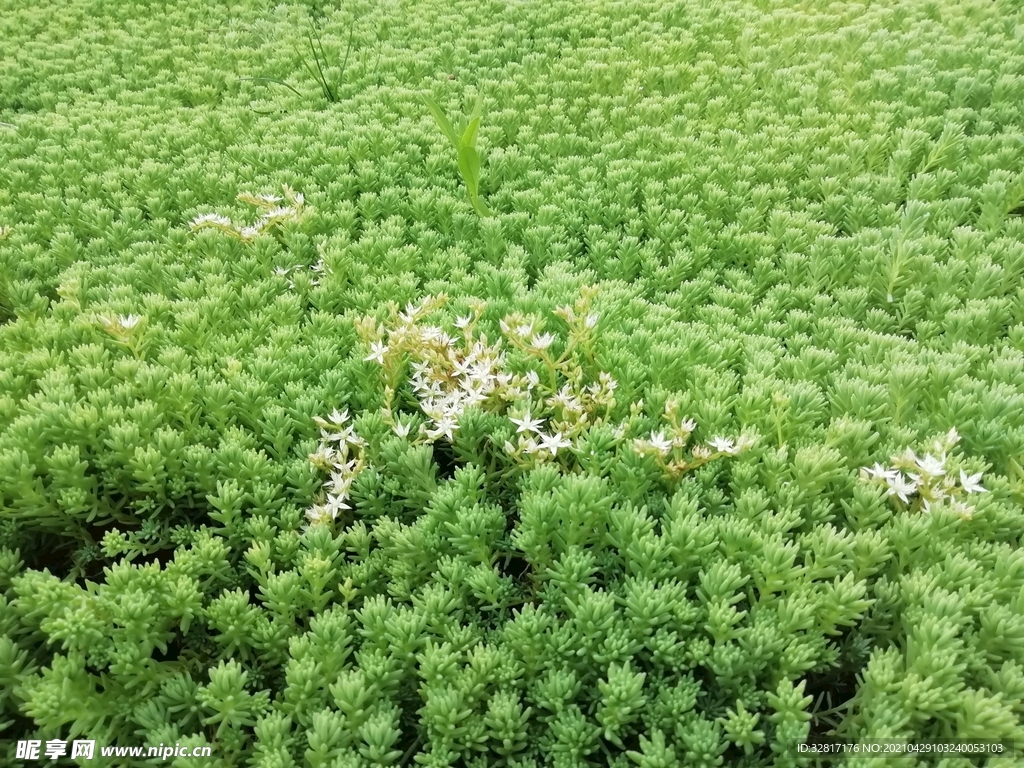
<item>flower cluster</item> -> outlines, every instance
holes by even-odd
[[[366,465],[363,449],[367,443],[354,430],[352,425],[348,423],[349,417],[348,410],[339,413],[336,409],[327,419],[315,417],[315,422],[321,429],[321,442],[316,452],[309,455],[309,459],[317,468],[330,473],[329,479],[324,485],[326,500],[311,506],[305,514],[312,525],[335,521],[343,510],[352,509],[348,502],[353,480]]]
[[[690,418],[681,419],[678,413],[679,405],[677,400],[671,399],[666,402],[664,418],[669,428],[650,433],[649,438],[635,438],[633,444],[637,452],[654,456],[660,467],[668,474],[674,477],[723,456],[736,456],[753,447],[756,439],[748,434],[744,434],[735,439],[715,435],[704,445],[693,446],[690,459],[683,458],[683,453],[697,424]]]
[[[982,472],[968,475],[964,469],[959,469],[959,478],[946,468],[947,453],[961,440],[957,430],[953,427],[944,437],[935,441],[931,452],[919,457],[911,448],[891,457],[892,468],[886,468],[879,463],[861,469],[861,479],[882,483],[887,489],[887,495],[898,499],[910,508],[918,508],[928,514],[936,504],[945,503],[968,520],[973,514],[973,508],[962,500],[964,495],[988,493],[981,485]]]
[[[259,236],[267,233],[273,228],[286,222],[297,221],[303,215],[305,202],[303,194],[293,191],[288,185],[283,186],[283,196],[246,193],[240,193],[236,198],[241,202],[247,203],[260,209],[264,212],[254,224],[245,226],[236,225],[227,217],[213,213],[198,215],[191,223],[192,232],[204,229],[214,229],[231,235],[245,242],[250,242]]]
[[[525,371],[509,371],[507,351],[500,338],[492,343],[477,329],[487,304],[481,300],[471,300],[471,312],[453,321],[462,338],[435,326],[418,323],[447,302],[446,295],[432,297],[394,313],[390,329],[367,316],[358,323],[358,333],[369,351],[364,360],[380,364],[385,384],[384,415],[397,436],[408,437],[414,421],[393,413],[396,394],[407,364],[411,367],[410,386],[427,421],[420,423],[413,439],[431,443],[441,438],[453,443],[463,416],[470,407],[504,416],[515,429],[516,443],[506,439],[501,447],[521,465],[528,466],[580,454],[582,438],[594,427],[609,425],[614,444],[625,440],[643,406],[642,400],[630,407],[632,419],[611,425],[617,382],[607,371],[599,371],[588,383],[584,368],[596,367],[594,344],[599,315],[589,310],[596,293],[585,288],[575,306],[560,306],[554,311],[569,327],[564,348],[556,353],[559,337],[544,330],[542,319],[515,313],[501,320],[499,326],[510,347],[519,352]],[[696,424],[688,418],[680,424],[677,401],[668,401],[664,415],[669,424],[669,438],[664,430],[653,434],[649,440],[635,439],[631,445],[640,454],[652,454],[663,471],[674,478],[713,459],[741,453],[754,445],[754,439],[747,434],[735,440],[716,436],[706,445],[695,446],[688,460],[681,455]]]

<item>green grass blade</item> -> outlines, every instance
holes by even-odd
[[[434,100],[427,96],[423,96],[422,98],[433,115],[435,120],[442,131],[449,139],[454,147],[458,148],[460,145],[459,137],[451,123]]]
[[[480,124],[480,117],[474,117],[469,123],[463,134],[460,142],[460,146],[475,148]]]
[[[483,94],[482,93],[478,93],[474,108],[470,115],[470,121],[482,119],[483,109]]]
[[[478,193],[478,189],[481,166],[480,158],[478,153],[475,148],[471,146],[464,145],[459,148],[458,161],[459,167],[471,196],[475,197]]]
[[[332,103],[336,102],[335,96],[325,76],[321,59],[324,59],[324,64],[326,64],[326,55],[323,50],[322,44],[314,26],[311,24],[307,36],[316,66],[319,79],[326,97]],[[319,47],[319,55],[317,51],[317,45],[314,44],[314,38]]]

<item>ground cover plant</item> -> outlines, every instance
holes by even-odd
[[[1024,748],[1024,16],[1009,0],[858,2],[511,0],[179,3],[0,0],[0,623],[0,727],[5,764],[124,764],[111,757],[18,759],[16,741],[93,739],[102,745],[211,744],[213,757],[126,763],[273,768],[344,766],[797,766],[826,764],[796,750],[809,739],[987,740]],[[850,766],[1011,765],[965,755],[847,758]]]

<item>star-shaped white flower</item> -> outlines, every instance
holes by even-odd
[[[534,335],[530,343],[530,348],[540,351],[546,350],[553,343],[555,339],[553,335],[549,333],[546,333],[542,335]]]
[[[902,473],[897,473],[896,477],[887,478],[888,490],[888,495],[895,495],[906,503],[909,503],[909,495],[914,493],[917,487],[915,482],[903,476]]]
[[[350,490],[351,485],[355,478],[355,475],[338,472],[333,472],[329,480],[324,483],[324,487],[331,491],[334,495],[347,496]]]
[[[427,433],[433,440],[443,435],[449,442],[453,440],[453,433],[458,430],[458,425],[450,415],[445,415],[443,418],[436,422],[434,428]]]
[[[200,215],[193,219],[191,226],[195,229],[208,226],[221,227],[232,227],[232,222],[227,217],[213,213],[209,213]]]
[[[883,480],[893,479],[899,474],[898,470],[885,468],[881,464],[876,462],[874,466],[870,468],[863,468],[864,473],[876,479]]]
[[[318,504],[310,507],[306,512],[306,516],[311,525],[324,524],[329,522],[334,519],[326,507]]]
[[[122,328],[129,329],[136,327],[142,318],[139,316],[132,314],[127,315],[118,316],[118,322]]]
[[[918,458],[916,462],[922,472],[932,477],[938,477],[945,474],[944,461],[945,463],[945,455],[941,459],[937,458],[930,454],[926,454],[923,458]]]
[[[961,468],[960,473],[961,484],[967,493],[985,493],[990,492],[979,484],[983,473],[980,472],[969,476]]]
[[[563,436],[561,432],[557,432],[552,435],[540,435],[541,441],[540,448],[545,449],[551,452],[552,456],[556,456],[559,448],[569,448],[572,442]]]
[[[659,452],[662,456],[666,456],[671,451],[673,444],[671,440],[667,439],[663,431],[660,431],[656,433],[652,433],[648,444],[655,450]]]
[[[327,503],[324,506],[327,511],[331,516],[335,520],[342,511],[351,509],[350,505],[346,503],[343,497],[339,495],[329,495]]]
[[[376,341],[371,344],[371,353],[363,360],[370,361],[375,361],[380,364],[384,364],[384,356],[388,351],[388,347],[381,341]]]
[[[340,413],[336,408],[328,418],[331,423],[340,427],[341,426],[345,425],[349,418],[349,413],[347,409]]]
[[[719,452],[730,453],[735,450],[735,443],[730,439],[719,436],[716,436],[707,444],[712,448]]]
[[[530,411],[526,411],[521,419],[510,418],[511,422],[517,425],[517,433],[531,431],[540,434],[540,429],[545,419],[535,419],[531,417]]]

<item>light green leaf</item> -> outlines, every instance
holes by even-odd
[[[462,147],[469,147],[475,149],[480,123],[480,118],[475,116],[469,123],[462,136],[460,143]]]
[[[464,145],[459,148],[458,163],[471,197],[478,195],[478,185],[481,168],[481,164],[478,152],[475,148],[471,146]]]
[[[424,101],[431,112],[442,131],[449,139],[452,143],[454,147],[458,148],[460,143],[459,137],[451,123],[435,101],[429,97],[423,96]]]

